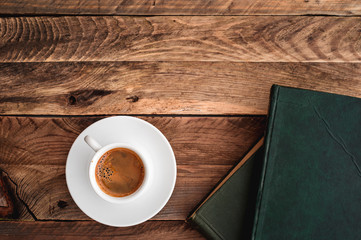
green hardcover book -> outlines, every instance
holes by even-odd
[[[256,240],[283,239],[291,240],[338,239],[361,240],[361,99],[333,94],[278,86],[272,86],[271,99],[269,114],[269,119],[265,141],[265,154],[255,214],[252,239]]]
[[[187,219],[187,221],[209,239],[250,239],[252,232],[253,220],[258,187],[263,159],[263,137],[240,161],[215,188]]]

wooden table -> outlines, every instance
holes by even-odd
[[[47,239],[51,237],[82,239],[94,238],[155,239],[198,239],[202,236],[184,222],[186,216],[264,132],[270,87],[273,83],[361,97],[361,3],[349,0],[252,0],[209,1],[203,0],[166,1],[78,0],[40,1],[0,0],[0,169],[15,210],[13,218],[0,221],[0,239],[28,238]],[[165,134],[175,151],[178,173],[175,191],[165,208],[151,220],[137,226],[125,228],[114,228],[101,225],[90,219],[75,205],[68,191],[65,180],[65,163],[70,146],[80,132],[95,121],[111,115],[130,115],[139,117],[155,125]]]

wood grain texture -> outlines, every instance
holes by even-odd
[[[28,219],[29,214],[36,220],[90,220],[74,203],[67,189],[65,179],[65,165],[68,152],[77,135],[89,125],[101,118],[87,118],[83,117],[71,118],[4,117],[0,117],[0,169],[16,184],[15,193],[28,212],[22,210],[19,219]],[[189,213],[227,172],[263,134],[265,123],[265,117],[141,117],[161,130],[170,142],[174,150],[177,161],[177,180],[174,192],[170,200],[163,210],[152,219],[163,220],[184,220]]]
[[[3,218],[9,218],[13,217],[14,213],[14,210],[13,201],[10,197],[8,190],[9,187],[5,180],[3,175],[1,171],[0,173],[0,219]]]
[[[220,0],[209,1],[205,0],[185,0],[181,1],[173,0],[158,0],[148,1],[134,0],[130,1],[114,0],[90,0],[86,1],[76,0],[45,0],[41,1],[31,0],[26,1],[16,0],[0,0],[2,6],[0,9],[0,14],[64,14],[68,15],[72,14],[76,15],[83,14],[116,15],[298,15],[302,14],[353,15],[360,15],[361,11],[361,5],[358,1],[346,0],[304,0],[300,1],[288,0],[255,0],[251,1],[237,0],[224,1]]]
[[[93,221],[81,221],[59,222],[50,221],[42,222],[22,222],[16,221],[8,222],[0,221],[0,237],[2,240],[9,239],[13,240],[16,239],[69,239],[125,239],[129,240],[148,239],[186,239],[203,239],[201,235],[195,230],[193,230],[183,221],[149,221],[139,225],[131,227],[121,228],[109,227]]]
[[[62,62],[60,63],[0,63],[0,70],[0,114],[71,115],[116,114],[261,114],[267,114],[271,84],[277,84],[341,94],[357,97],[361,97],[361,65],[357,63],[257,63],[201,62],[78,62]]]
[[[226,16],[164,16],[150,17],[84,16],[44,17],[6,17],[0,19],[0,62],[7,62],[72,61],[209,61],[296,62],[361,62],[361,17],[355,17],[263,16],[234,17]]]

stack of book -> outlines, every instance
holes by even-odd
[[[251,239],[256,240],[267,239],[361,239],[361,99],[351,97],[274,85],[271,91],[267,128],[265,135],[241,160],[220,183],[190,215],[187,221],[210,239]]]

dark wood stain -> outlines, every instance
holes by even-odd
[[[70,105],[78,105],[87,106],[91,105],[98,100],[103,97],[109,95],[113,93],[113,91],[97,89],[87,89],[85,90],[78,90],[69,92],[70,95],[68,99]]]

